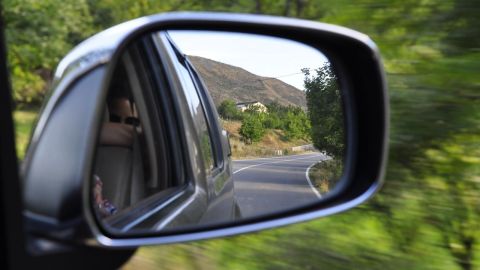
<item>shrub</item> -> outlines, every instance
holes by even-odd
[[[254,114],[248,114],[250,115],[246,115],[242,122],[239,132],[242,137],[247,144],[251,144],[253,142],[259,142],[265,133],[265,129],[263,126],[262,121],[260,117],[260,115]]]

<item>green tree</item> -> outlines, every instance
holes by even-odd
[[[247,114],[242,121],[242,124],[239,130],[240,135],[242,136],[247,144],[251,144],[251,143],[260,141],[263,136],[265,133],[265,128],[263,127],[262,120],[260,114]]]
[[[283,121],[285,133],[286,138],[290,140],[293,139],[308,139],[311,131],[311,127],[310,120],[305,112],[301,108],[297,107],[293,107],[292,109],[288,111]]]
[[[264,126],[267,128],[276,129],[283,129],[283,123],[282,119],[285,117],[286,109],[287,107],[282,105],[275,101],[266,105],[268,113],[264,122]]]
[[[228,99],[226,100],[225,100],[219,105],[218,110],[219,115],[224,119],[229,120],[241,120],[242,118],[242,113],[237,109],[236,104],[233,100]]]
[[[266,116],[263,122],[265,128],[270,129],[281,129],[283,128],[282,123],[282,121],[278,115],[272,112],[269,112]]]
[[[324,151],[333,158],[343,161],[345,147],[343,115],[341,94],[338,86],[336,77],[328,64],[325,65],[315,70],[315,74],[311,75],[309,69],[301,69],[304,74],[304,84],[306,92],[307,105],[311,122],[311,136],[313,143],[317,149]]]

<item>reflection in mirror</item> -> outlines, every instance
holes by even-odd
[[[216,224],[277,213],[317,202],[334,190],[343,173],[345,149],[344,118],[341,93],[337,78],[327,58],[316,49],[298,42],[280,38],[242,33],[174,30],[147,35],[129,46],[116,66],[106,100],[102,125],[99,136],[92,179],[92,204],[98,218],[106,229],[114,233],[140,233]]]

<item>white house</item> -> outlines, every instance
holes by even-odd
[[[244,102],[236,103],[236,105],[237,109],[243,112],[247,109],[251,107],[255,107],[260,112],[267,112],[267,108],[265,105],[258,101],[253,101],[249,102]]]

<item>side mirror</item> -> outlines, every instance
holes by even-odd
[[[387,149],[388,105],[383,68],[377,48],[367,36],[346,28],[301,20],[251,15],[200,13],[171,13],[150,16],[123,23],[96,35],[80,44],[61,61],[55,74],[55,87],[36,127],[23,168],[25,212],[29,231],[55,239],[85,241],[93,238],[102,245],[114,247],[133,247],[149,244],[168,243],[233,235],[300,222],[345,211],[369,199],[381,186]],[[288,148],[272,147],[266,151],[265,146],[292,143]],[[262,135],[274,139],[262,141]],[[232,132],[232,146],[227,131]]]

